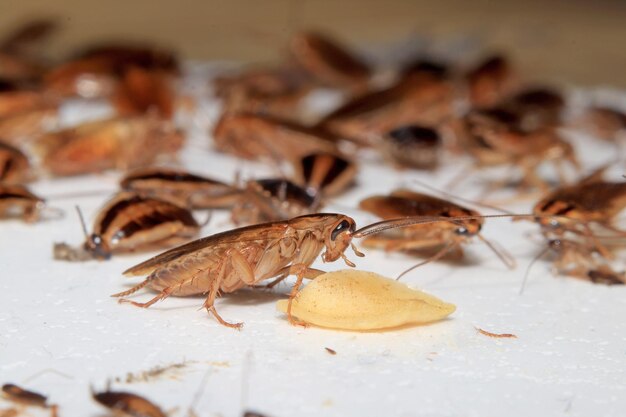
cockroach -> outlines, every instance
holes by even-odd
[[[42,55],[43,44],[55,30],[58,26],[54,20],[47,19],[29,21],[18,27],[7,35],[4,39],[0,40],[0,78],[23,82],[31,82],[38,79],[45,70],[46,64],[45,60]]]
[[[368,65],[335,41],[320,33],[302,32],[293,36],[290,41],[289,48],[291,56],[299,66],[322,84],[333,87],[344,88],[351,90],[362,90],[366,87],[371,75],[371,70]]]
[[[508,268],[514,268],[515,262],[509,254],[497,249],[487,240],[480,233],[484,220],[478,212],[461,206],[452,202],[425,194],[414,192],[407,189],[399,189],[386,196],[373,196],[361,201],[359,205],[362,209],[372,213],[384,219],[394,219],[406,217],[447,217],[454,221],[425,224],[418,224],[414,226],[382,233],[365,239],[363,243],[366,247],[376,247],[391,251],[401,250],[406,251],[418,251],[438,249],[426,262],[438,259],[454,250],[457,254],[462,255],[461,245],[476,236],[487,245],[503,262]],[[457,218],[467,218],[467,220],[453,220]],[[406,270],[401,276],[410,271]]]
[[[393,163],[402,167],[407,167],[421,169],[433,169],[438,165],[439,157],[442,150],[442,142],[439,133],[435,129],[428,127],[416,125],[409,125],[396,128],[387,133],[381,143],[381,147],[385,156],[389,158]]]
[[[316,130],[292,123],[267,117],[249,114],[235,114],[225,113],[214,128],[213,135],[214,145],[220,151],[233,154],[239,157],[247,159],[268,159],[281,162],[293,160],[315,152],[337,152],[336,145],[331,139]]]
[[[170,200],[181,206],[196,209],[201,209],[231,207],[233,203],[229,196],[237,196],[241,193],[237,188],[222,182],[206,177],[198,175],[179,169],[159,167],[149,167],[132,171],[120,180],[120,185],[124,190],[147,196]]]
[[[488,108],[493,106],[513,92],[518,86],[518,78],[512,66],[507,58],[502,55],[493,55],[486,58],[467,73],[466,77],[469,93],[469,100],[474,107],[483,108]]]
[[[516,338],[518,337],[514,334],[506,333],[493,333],[480,328],[476,327],[477,332],[483,335],[493,338]]]
[[[0,218],[21,218],[25,221],[32,222],[39,220],[42,209],[45,207],[45,201],[41,198],[31,192],[23,185],[0,183]]]
[[[33,391],[29,391],[14,384],[9,383],[2,386],[3,397],[10,401],[27,406],[33,406],[52,410],[51,411],[51,417],[57,417],[57,405],[52,404],[48,404],[48,400],[46,396]]]
[[[287,180],[270,178],[249,181],[237,197],[232,210],[231,220],[236,224],[251,224],[285,220],[298,216],[312,213],[319,209],[320,203],[317,193],[299,186]]]
[[[10,115],[6,117],[0,118],[0,136],[3,142],[16,146],[20,146],[25,143],[31,142],[43,133],[56,127],[58,123],[58,105],[52,103],[49,105],[40,107]]]
[[[0,118],[6,118],[30,111],[39,109],[43,107],[48,107],[53,101],[50,97],[43,93],[38,91],[28,89],[24,89],[12,83],[0,83]]]
[[[85,123],[75,127],[47,134],[39,138],[35,144],[35,148],[41,156],[44,168],[49,173],[56,176],[75,175],[113,169],[125,170],[148,165],[161,156],[170,156],[182,146],[184,138],[181,132],[175,128],[171,122],[145,116],[129,118],[116,118]]]
[[[415,124],[429,126],[436,126],[449,119],[453,114],[453,102],[456,94],[455,89],[450,82],[424,77],[407,77],[390,87],[385,89],[368,93],[354,98],[326,116],[317,124],[318,128],[323,129],[337,136],[351,140],[362,146],[375,146],[387,132],[400,126]]]
[[[332,355],[336,355],[338,353],[335,350],[327,347],[325,347],[325,349],[328,353]]]
[[[593,106],[588,109],[583,117],[582,125],[594,135],[600,139],[612,141],[616,139],[620,133],[624,133],[626,130],[626,113],[614,108],[602,106]]]
[[[439,61],[421,57],[410,62],[401,69],[400,74],[401,78],[416,77],[422,77],[433,78],[439,80],[447,80],[451,75],[451,70],[448,65],[440,61]]]
[[[274,278],[282,279],[291,274],[297,275],[297,282],[291,295],[294,296],[304,278],[313,278],[323,272],[309,267],[325,248],[322,258],[326,263],[342,258],[349,265],[354,265],[343,253],[351,243],[356,226],[352,218],[339,214],[312,214],[298,217],[285,221],[259,224],[221,233],[197,240],[168,251],[126,270],[124,274],[128,276],[149,275],[143,282],[128,290],[112,295],[116,297],[126,297],[147,286],[160,293],[148,302],[140,303],[123,298],[119,301],[129,302],[136,306],[146,308],[170,296],[184,296],[198,294],[207,294],[203,307],[223,325],[239,329],[243,323],[229,323],[220,316],[213,305],[219,293],[229,293],[246,286],[251,286],[267,279]],[[351,247],[358,254],[355,246]]]
[[[32,175],[30,171],[30,166],[28,158],[18,149],[7,144],[0,142],[0,182],[7,183],[19,183],[26,182],[31,179]]]
[[[113,102],[118,113],[123,116],[133,116],[145,114],[149,112],[166,119],[171,119],[174,112],[174,93],[171,84],[171,75],[165,72],[156,70],[148,70],[137,66],[133,66],[126,69],[122,75],[113,97]]]
[[[93,232],[88,234],[81,215],[81,221],[86,237],[84,245],[79,249],[72,249],[64,244],[56,244],[54,248],[54,259],[74,261],[80,261],[88,259],[108,259],[115,253],[147,249],[175,244],[193,237],[198,233],[200,226],[194,218],[190,211],[169,201],[148,197],[126,192],[122,192],[110,199],[100,211],[94,223]]]
[[[356,165],[348,158],[337,153],[332,153],[321,152],[306,155],[298,159],[293,162],[295,174],[295,182],[309,190],[312,194],[316,194],[320,193],[326,196],[336,195],[343,191],[352,184],[357,173]]]
[[[498,105],[498,108],[509,111],[518,117],[518,123],[519,128],[527,132],[546,127],[559,127],[562,123],[562,113],[565,107],[565,100],[562,94],[557,90],[545,87],[535,87],[522,90]]]
[[[118,391],[106,391],[98,393],[92,391],[92,396],[95,401],[114,412],[133,417],[167,417],[165,413],[157,405],[145,398],[133,393]]]

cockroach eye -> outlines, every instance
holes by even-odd
[[[353,231],[354,227],[352,227],[352,229],[350,224],[347,220],[343,220],[343,221],[339,223],[331,233],[331,240],[333,240],[334,241],[339,234],[347,230],[349,230]]]
[[[455,233],[458,235],[467,235],[469,231],[468,230],[468,229],[464,227],[460,227],[455,230]]]

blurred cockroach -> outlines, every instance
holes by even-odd
[[[335,143],[326,136],[315,130],[291,123],[257,115],[245,114],[227,114],[223,115],[215,127],[213,134],[214,144],[217,149],[247,159],[268,159],[279,162],[293,160],[315,152],[337,152]]]
[[[176,244],[186,240],[196,235],[200,228],[190,211],[171,202],[126,192],[122,192],[106,203],[99,213],[94,223],[93,232],[88,234],[81,215],[81,221],[86,240],[83,246],[78,249],[73,249],[65,244],[54,244],[54,258],[62,260],[81,261],[88,259],[109,259],[113,253],[150,249]]]
[[[237,198],[232,210],[231,220],[236,224],[252,224],[284,220],[303,215],[312,213],[319,209],[320,203],[315,192],[302,188],[286,179],[256,179],[248,182]]]
[[[21,218],[25,221],[32,222],[39,220],[42,210],[45,206],[44,200],[31,192],[25,187],[21,185],[0,183],[0,218]]]
[[[113,98],[113,102],[118,113],[123,116],[134,116],[148,113],[157,115],[165,119],[171,119],[174,112],[174,93],[171,83],[171,75],[165,72],[156,70],[149,70],[134,66],[129,68],[124,71],[118,84]]]
[[[620,133],[624,133],[626,130],[626,113],[623,112],[617,109],[603,106],[595,106],[588,109],[583,117],[582,126],[598,138],[611,141],[616,139]]]
[[[58,26],[55,21],[48,19],[40,19],[27,22],[9,33],[4,39],[0,40],[0,78],[14,81],[25,82],[31,82],[38,79],[46,69],[46,59],[43,49],[45,42],[55,30]]]
[[[474,68],[469,71],[466,76],[469,92],[469,100],[474,107],[483,108],[491,107],[512,93],[517,87],[519,82],[516,73],[507,58],[501,55],[493,55],[483,60]]]
[[[6,118],[30,111],[49,107],[54,101],[51,97],[37,90],[23,88],[14,83],[0,81],[0,118]]]
[[[365,90],[371,74],[371,70],[367,64],[352,54],[346,49],[335,41],[320,33],[302,32],[293,36],[290,42],[290,53],[295,62],[321,84],[339,88],[344,88],[355,91]]]
[[[165,413],[155,404],[143,397],[133,393],[117,391],[106,391],[98,393],[92,391],[92,396],[95,401],[117,414],[120,413],[127,416],[134,417],[167,417]]]
[[[0,117],[0,136],[3,142],[16,146],[20,146],[25,143],[30,142],[43,133],[57,126],[58,122],[58,107],[57,103],[49,102],[47,104],[20,112],[10,114],[4,117]]]
[[[34,146],[41,156],[44,169],[52,175],[75,175],[102,171],[108,169],[119,169],[124,170],[147,165],[154,162],[159,156],[172,156],[181,147],[184,140],[182,133],[174,127],[171,122],[150,117],[135,117],[133,118],[117,118],[85,123],[75,127],[47,134],[38,139]]]
[[[378,247],[390,251],[396,250],[413,251],[435,250],[437,251],[428,261],[436,260],[453,251],[462,256],[461,246],[471,238],[477,237],[487,245],[502,261],[509,268],[514,268],[515,262],[511,256],[501,249],[497,249],[479,233],[485,220],[478,212],[461,206],[452,202],[428,195],[411,191],[406,189],[399,189],[386,196],[376,196],[370,197],[360,202],[360,208],[375,214],[384,219],[394,219],[406,217],[441,218],[449,218],[453,221],[421,224],[396,230],[392,230],[366,239],[363,244],[368,247]],[[468,219],[455,221],[454,218],[466,218]]]
[[[562,123],[562,113],[565,107],[565,100],[562,94],[557,90],[544,87],[537,87],[523,89],[499,104],[498,108],[508,111],[516,115],[518,118],[517,124],[521,130],[528,132],[547,127],[559,127]]]
[[[385,156],[398,166],[422,169],[434,169],[438,164],[439,158],[442,148],[442,142],[439,134],[435,129],[416,125],[397,127],[386,134],[381,143],[381,148]]]
[[[24,405],[50,409],[51,413],[51,417],[57,417],[57,405],[48,404],[46,396],[32,391],[26,390],[14,384],[4,384],[2,387],[2,393],[4,398],[10,401]]]
[[[30,171],[30,165],[27,157],[18,149],[6,144],[0,143],[0,182],[7,183],[19,183],[26,182],[32,178],[32,174]]]
[[[150,167],[132,171],[121,179],[120,186],[125,190],[147,196],[170,200],[175,202],[180,206],[198,209],[229,207],[233,204],[229,196],[239,195],[240,191],[236,188],[225,183],[177,169],[158,167]]]
[[[313,194],[322,194],[326,196],[336,195],[344,190],[353,183],[357,172],[356,165],[348,158],[336,153],[330,153],[320,152],[306,155],[294,161],[293,162],[295,174],[295,182],[304,187]]]

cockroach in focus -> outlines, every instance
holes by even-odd
[[[237,196],[241,193],[237,188],[222,182],[206,177],[198,175],[179,169],[160,167],[149,167],[135,170],[123,177],[120,181],[120,185],[124,190],[151,197],[170,200],[183,207],[189,207],[195,209],[223,208],[232,206],[232,196]]]
[[[303,187],[313,195],[321,194],[325,196],[329,196],[336,195],[343,191],[354,182],[357,171],[356,165],[348,158],[336,153],[330,153],[321,152],[306,155],[294,161],[293,160],[295,182]]]
[[[276,162],[290,161],[315,152],[337,152],[336,145],[332,139],[317,130],[296,124],[263,116],[248,114],[235,114],[225,113],[216,125],[213,132],[214,146],[220,151],[233,154],[244,159],[266,159]]]
[[[32,406],[41,408],[50,409],[51,413],[51,417],[56,417],[58,406],[53,404],[48,404],[48,400],[46,396],[35,392],[24,389],[11,383],[2,385],[2,393],[4,398],[10,401],[27,406]]]
[[[134,417],[168,417],[157,405],[143,397],[133,393],[117,391],[106,391],[98,393],[92,391],[92,398],[97,402],[115,413],[120,413],[127,416]]]
[[[5,183],[21,183],[29,181],[32,176],[28,159],[25,154],[15,147],[0,142],[0,182]]]
[[[44,169],[54,176],[73,175],[103,171],[109,169],[119,169],[123,170],[148,165],[159,157],[172,156],[182,146],[184,139],[182,133],[173,126],[172,122],[151,117],[116,118],[85,123],[75,127],[47,134],[39,138],[35,144],[35,148],[41,156]]]
[[[93,232],[88,234],[81,215],[81,221],[86,240],[82,247],[75,249],[63,243],[54,245],[54,259],[72,261],[82,261],[90,259],[109,259],[114,253],[152,249],[156,247],[171,246],[191,238],[198,233],[200,226],[194,218],[190,211],[171,202],[126,192],[122,192],[109,201],[100,211],[94,223]]]
[[[461,246],[473,237],[477,237],[487,245],[502,261],[509,268],[514,268],[516,262],[508,253],[498,249],[480,234],[485,219],[477,212],[461,206],[452,202],[425,194],[415,192],[405,189],[399,189],[386,196],[373,196],[361,201],[359,207],[384,219],[394,219],[410,217],[437,218],[450,218],[451,222],[441,222],[422,224],[418,224],[398,230],[392,230],[364,239],[363,246],[382,248],[388,251],[395,251],[399,250],[415,252],[436,250],[426,262],[434,261],[453,251],[459,255],[463,254]],[[401,276],[410,271],[406,270]],[[456,220],[466,218],[465,220]]]
[[[34,222],[40,219],[41,213],[45,206],[45,201],[41,198],[31,192],[23,185],[0,183],[0,218],[20,218],[27,222]]]

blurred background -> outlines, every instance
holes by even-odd
[[[406,51],[406,44],[421,48],[468,49],[490,51],[508,51],[517,65],[531,78],[552,82],[590,86],[607,85],[626,88],[626,1],[616,0],[487,1],[441,0],[435,2],[399,0],[203,0],[152,1],[146,0],[110,0],[102,1],[66,0],[0,0],[0,35],[8,33],[11,29],[32,18],[51,16],[59,20],[61,28],[49,45],[50,56],[64,56],[76,48],[91,42],[114,39],[147,40],[175,48],[182,57],[192,59],[268,62],[278,59],[290,34],[300,29],[311,28],[327,31],[349,46],[362,50]]]

